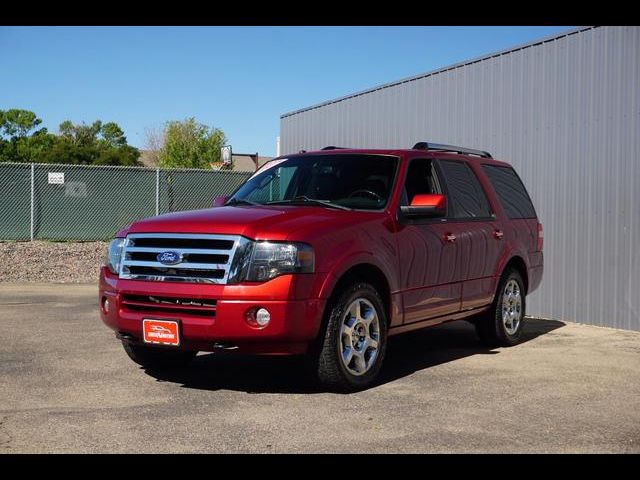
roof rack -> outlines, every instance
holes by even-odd
[[[346,149],[346,147],[328,146],[324,147],[320,150],[329,150],[342,149]]]
[[[489,152],[475,149],[450,145],[433,143],[429,142],[417,142],[413,147],[413,149],[420,150],[432,150],[452,152],[463,154],[475,155],[486,158],[493,158]]]

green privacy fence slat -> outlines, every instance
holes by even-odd
[[[107,240],[121,227],[136,220],[155,215],[157,205],[159,213],[211,207],[214,196],[229,194],[249,177],[251,173],[202,170],[160,169],[146,168],[35,164],[33,188],[33,237],[37,239],[58,240]],[[28,240],[31,236],[31,164],[16,164],[0,163],[0,240]]]
[[[122,170],[110,168],[91,169],[80,166],[67,166],[63,168],[38,165],[35,169],[35,238],[62,240],[85,240],[106,239],[112,236],[118,228],[134,220],[150,216],[155,214],[155,172],[151,170]],[[48,177],[49,172],[64,173],[64,184],[49,184]]]
[[[175,211],[190,210],[211,207],[214,197],[231,193],[251,175],[244,172],[215,172],[205,171],[205,176],[201,170],[160,170],[159,181],[159,213],[165,213]]]
[[[0,164],[0,239],[11,240],[26,240],[30,239],[31,208],[30,204],[31,192],[31,164]]]

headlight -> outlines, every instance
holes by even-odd
[[[111,241],[108,247],[106,262],[105,261],[106,265],[113,274],[117,274],[119,273],[122,254],[123,246],[124,248],[125,238],[116,238]]]
[[[245,241],[238,246],[229,276],[229,283],[235,283],[243,281],[266,281],[283,274],[296,273],[312,273],[314,269],[314,255],[313,250],[308,244],[297,243],[257,242]]]

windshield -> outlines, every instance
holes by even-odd
[[[319,205],[347,208],[377,210],[385,207],[392,189],[398,158],[393,156],[381,155],[349,154],[334,154],[330,155],[317,155],[276,160],[268,163],[236,191],[226,204],[276,204]]]

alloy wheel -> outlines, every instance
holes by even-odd
[[[374,365],[379,352],[380,340],[380,323],[377,311],[371,302],[364,298],[358,298],[351,303],[346,311],[342,321],[340,333],[340,355],[343,364],[350,373],[357,376],[363,375]]]

